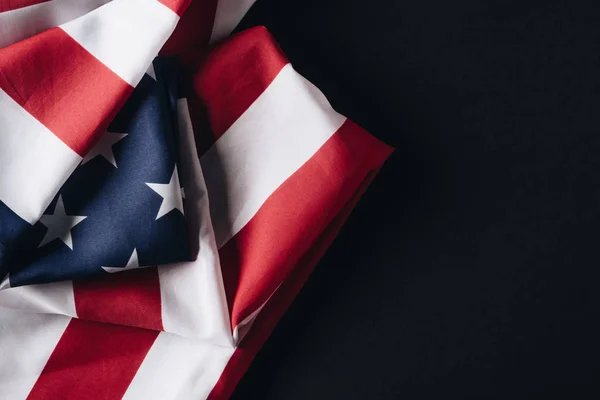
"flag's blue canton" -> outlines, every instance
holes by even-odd
[[[136,266],[148,266],[190,260],[190,254],[180,189],[175,170],[177,158],[175,141],[176,121],[177,69],[171,60],[158,59],[153,63],[157,81],[147,74],[134,91],[129,100],[111,124],[105,136],[66,182],[41,219],[19,244],[10,260],[10,285],[15,286],[79,278],[118,271],[115,267]],[[0,204],[0,218],[4,218],[5,209]],[[20,221],[10,223],[17,229]]]

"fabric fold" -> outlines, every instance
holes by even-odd
[[[263,26],[240,33],[212,51],[194,77],[194,88],[206,105],[215,143],[201,158],[211,203],[211,211],[234,328],[263,305],[293,270],[299,261],[317,240],[321,233],[336,217],[372,170],[376,170],[392,150],[374,139],[357,125],[335,112],[321,92],[295,71],[269,32]],[[374,153],[378,155],[373,159],[368,158]]]

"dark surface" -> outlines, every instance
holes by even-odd
[[[556,394],[550,384],[589,384],[598,381],[597,322],[600,317],[598,269],[600,265],[600,3],[511,1],[259,0],[241,26],[267,25],[298,71],[322,89],[336,109],[397,148],[302,291],[267,342],[234,393],[233,399],[286,399],[532,398],[535,391]]]

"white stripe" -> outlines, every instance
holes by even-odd
[[[217,244],[219,249],[251,219],[270,195],[289,177],[305,163],[343,124],[346,118],[333,110],[324,96],[317,88],[300,75],[288,64],[281,71],[271,84],[231,127],[217,141],[201,159],[201,163],[210,197],[210,206]]]
[[[155,0],[115,0],[79,18],[62,25],[61,28],[98,59],[124,80],[135,87],[174,29],[179,19],[178,15],[161,3]]]
[[[222,39],[230,35],[256,0],[218,0],[213,26],[211,37],[211,43]]]
[[[70,321],[71,317],[43,314],[26,313],[10,310],[0,309],[0,397],[7,400],[20,400],[25,399],[33,387]]]
[[[234,348],[212,345],[201,341],[189,339],[166,333],[160,333],[129,386],[123,398],[129,400],[145,399],[170,400],[206,399],[217,382],[228,362],[234,352]]]
[[[67,22],[79,17],[104,4],[112,0],[55,0],[17,9],[0,13],[0,48],[4,47],[25,39],[43,31]]]
[[[0,200],[24,220],[32,224],[38,220],[57,192],[75,168],[81,162],[82,158],[13,100],[10,96],[0,89]]]
[[[181,178],[186,191],[185,212],[191,237],[192,249],[197,256],[194,262],[163,266],[158,268],[161,292],[162,320],[165,331],[190,337],[201,338],[223,345],[232,345],[228,309],[210,216],[206,189],[196,150],[194,136],[186,100],[181,98],[178,102],[179,149]]]
[[[62,314],[73,317],[77,317],[75,306],[73,287],[72,281],[63,281],[54,283],[35,285],[22,286],[0,290],[0,308],[5,308],[27,312],[31,312],[51,314]]]

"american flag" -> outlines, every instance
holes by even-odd
[[[8,399],[40,398],[165,399],[227,398],[257,352],[347,218],[359,198],[392,150],[336,111],[318,89],[296,72],[265,27],[254,28],[226,38],[253,2],[243,1],[111,0],[80,1],[54,0],[7,11],[0,1],[0,149],[0,266],[7,274],[0,289],[0,397]],[[205,55],[208,42],[218,43]]]
[[[75,279],[127,270],[131,268],[191,260],[183,207],[183,197],[178,173],[175,140],[172,132],[176,131],[177,71],[166,60],[160,59],[153,64],[132,93],[128,101],[58,192],[50,206],[32,228],[5,206],[6,225],[11,231],[27,233],[18,243],[9,260],[5,264],[10,273],[5,281],[7,287]]]

